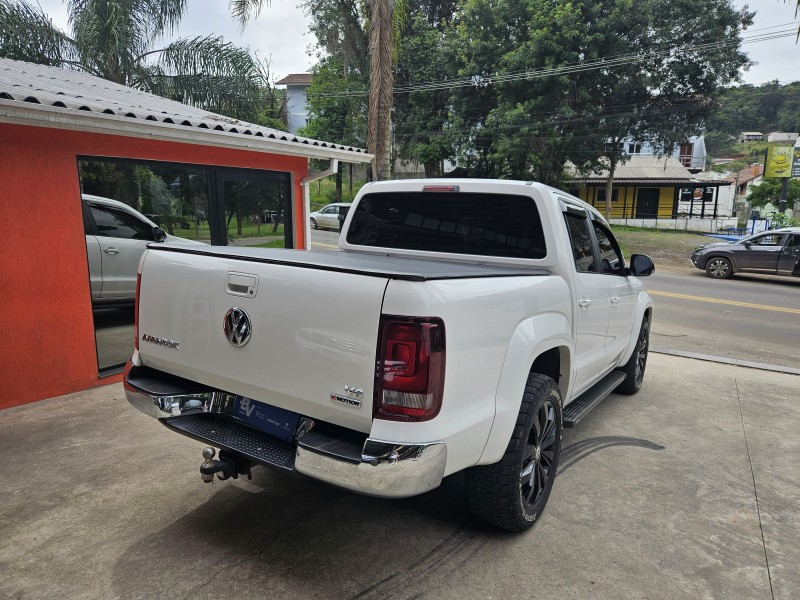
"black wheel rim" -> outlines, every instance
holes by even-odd
[[[637,385],[642,383],[648,354],[649,334],[649,320],[646,320],[642,326],[636,348],[635,379]]]
[[[557,434],[555,405],[550,401],[545,401],[536,412],[525,449],[520,476],[520,489],[522,498],[525,504],[532,507],[543,494],[549,481],[554,474],[553,470],[556,458],[557,442]]]

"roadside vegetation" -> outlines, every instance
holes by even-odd
[[[689,260],[692,252],[698,245],[719,241],[714,238],[693,232],[678,230],[667,230],[640,228],[614,225],[612,229],[622,249],[627,261],[633,253],[649,255],[655,261],[657,270],[660,264],[672,267],[685,266],[689,269]]]

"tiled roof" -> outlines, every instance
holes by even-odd
[[[736,174],[732,174],[728,176],[728,181],[733,182],[738,181],[738,185],[742,185],[763,175],[764,171],[764,166],[760,164],[755,164],[743,169]]]
[[[181,126],[208,133],[218,132],[247,138],[249,145],[258,138],[283,143],[282,147],[293,148],[290,153],[307,156],[328,156],[332,154],[344,161],[367,162],[370,156],[362,149],[296,136],[290,133],[244,122],[111,82],[85,73],[8,59],[0,58],[0,103],[4,106],[23,105],[28,108],[35,106],[66,113],[86,115],[86,113],[116,117],[124,124],[134,120],[142,124]],[[41,119],[45,126],[54,119],[45,116]],[[322,153],[315,152],[314,148],[327,149]]]
[[[638,156],[632,156],[624,163],[618,165],[615,170],[614,179],[615,183],[626,182],[680,183],[692,181],[693,175],[675,157]],[[608,176],[608,168],[586,174],[580,174],[575,177],[575,181],[590,183],[605,182]]]
[[[302,74],[290,74],[280,80],[275,82],[275,85],[310,85],[312,78],[312,74],[308,73],[304,73]]]

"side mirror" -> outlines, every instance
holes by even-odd
[[[750,241],[746,241],[744,242],[743,243],[744,247],[749,249],[751,247],[752,243]]]
[[[650,276],[655,270],[655,266],[652,258],[646,255],[636,254],[631,254],[630,265],[628,269],[629,275],[640,276]]]
[[[156,242],[162,242],[166,240],[167,236],[166,232],[159,226],[155,226],[153,229],[153,237]]]

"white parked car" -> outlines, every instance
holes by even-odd
[[[131,303],[135,300],[138,263],[148,243],[155,242],[189,243],[193,244],[198,242],[169,235],[155,223],[128,205],[113,199],[83,193],[82,201],[92,300],[93,304]]]
[[[325,228],[334,229],[338,230],[340,226],[340,214],[346,215],[352,203],[333,203],[326,206],[319,211],[310,213],[310,223],[312,229]]]

